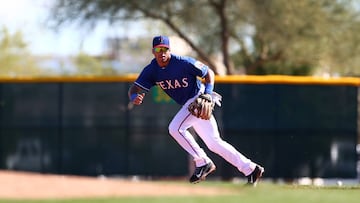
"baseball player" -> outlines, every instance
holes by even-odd
[[[171,136],[176,140],[178,144],[192,156],[195,164],[195,170],[189,180],[192,183],[197,183],[205,179],[207,175],[216,170],[216,166],[203,150],[198,144],[188,129],[192,127],[210,150],[219,155],[234,166],[248,178],[248,183],[255,186],[258,181],[264,172],[264,168],[248,159],[220,137],[216,120],[212,114],[212,110],[215,102],[220,105],[221,96],[213,92],[214,86],[214,73],[208,66],[193,58],[185,56],[179,56],[171,53],[169,39],[167,36],[155,36],[152,43],[154,59],[144,68],[136,80],[129,89],[128,94],[130,101],[135,105],[141,105],[146,94],[154,85],[158,86],[177,103],[182,106],[170,123],[168,129]],[[204,85],[198,77],[203,78],[205,82]]]

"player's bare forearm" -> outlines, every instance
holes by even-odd
[[[213,71],[209,68],[207,74],[205,76],[205,83],[215,84],[214,83],[215,79],[215,75]]]
[[[206,73],[204,80],[205,78],[205,83],[214,84],[215,79],[215,75],[213,71],[209,68],[208,71],[207,75]]]
[[[211,94],[213,90],[214,86],[215,79],[215,75],[213,71],[210,69],[208,69],[207,73],[204,78],[205,80],[205,93],[207,94]]]
[[[141,89],[141,88],[133,84],[134,85],[131,85],[128,91],[128,93],[129,99],[131,95],[134,94],[140,93]]]
[[[129,89],[128,94],[129,99],[132,103],[136,105],[140,105],[142,102],[144,98],[145,94],[146,93],[141,93],[142,89],[139,87],[133,84]]]

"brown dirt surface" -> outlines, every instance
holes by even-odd
[[[204,186],[200,184],[187,184],[183,181],[178,183],[174,182],[156,181],[133,181],[125,179],[115,178],[103,178],[63,175],[43,174],[37,173],[0,170],[0,199],[56,199],[104,197],[144,196],[186,196],[190,195],[207,196],[226,194],[230,194],[232,192],[214,187]]]

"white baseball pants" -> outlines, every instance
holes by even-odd
[[[174,117],[170,123],[169,128],[169,132],[172,137],[176,140],[178,144],[192,156],[197,167],[201,166],[211,161],[204,151],[198,144],[193,136],[188,130],[192,126],[199,136],[204,142],[209,149],[213,152],[219,155],[234,166],[241,172],[246,176],[250,174],[255,168],[256,164],[239,152],[231,145],[222,139],[220,136],[216,120],[213,115],[210,120],[204,120],[196,117],[191,114],[187,109],[188,106],[197,96],[186,102]]]

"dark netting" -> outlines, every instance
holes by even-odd
[[[0,83],[0,167],[4,169],[25,170],[52,173],[86,175],[133,175],[156,176],[187,176],[189,159],[186,153],[172,138],[168,133],[168,124],[180,106],[176,104],[157,88],[153,88],[147,95],[142,106],[132,107],[128,102],[127,93],[130,83],[122,82],[57,83]],[[243,84],[217,84],[215,90],[224,96],[222,108],[216,107],[215,114],[223,137],[251,159],[264,165],[267,177],[275,177],[290,178],[306,176],[311,177],[356,177],[356,153],[355,149],[357,132],[357,86],[315,85],[275,85]],[[225,179],[242,175],[217,155],[209,152],[200,139],[201,144],[218,166],[217,175]]]
[[[301,85],[218,85],[225,97],[222,109],[222,118],[224,134],[227,139],[252,159],[264,164],[267,176],[283,178],[308,177],[356,177],[356,158],[357,108],[357,87],[345,86]],[[228,168],[230,177],[239,173]]]

